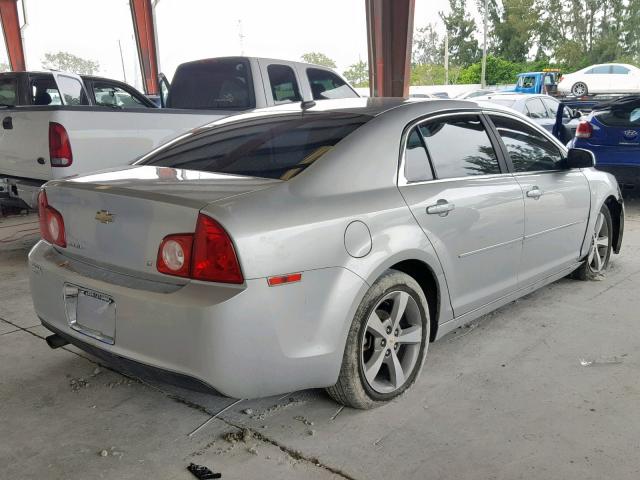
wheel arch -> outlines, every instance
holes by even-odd
[[[604,203],[609,209],[611,216],[613,226],[612,243],[614,253],[619,254],[621,247],[624,228],[624,210],[623,205],[615,196],[611,195],[606,198]]]

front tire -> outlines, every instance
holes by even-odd
[[[594,230],[591,235],[591,243],[589,253],[587,258],[584,262],[574,273],[574,277],[580,280],[593,280],[601,277],[604,272],[608,267],[612,250],[612,245],[613,225],[611,215],[608,207],[603,205],[596,219]]]
[[[578,97],[582,97],[583,96],[588,95],[588,89],[587,85],[583,82],[576,82],[572,87],[571,92],[574,96]]]
[[[371,287],[364,297],[354,317],[347,339],[342,365],[337,383],[326,392],[338,402],[354,408],[367,409],[379,406],[402,394],[414,383],[422,368],[426,356],[430,331],[429,309],[425,295],[418,283],[411,277],[399,271],[387,270]]]

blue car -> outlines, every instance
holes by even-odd
[[[576,130],[575,137],[571,142],[569,146],[591,150],[596,155],[596,168],[614,174],[621,188],[626,189],[637,189],[640,184],[640,96],[627,96],[611,101],[596,105],[588,116],[580,122]]]

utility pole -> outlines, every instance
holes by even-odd
[[[486,72],[487,50],[487,39],[488,17],[488,0],[484,0],[484,20],[483,43],[482,71],[481,76],[481,86],[483,89],[486,88]]]
[[[449,85],[449,41],[448,30],[445,34],[445,50],[444,54],[445,74],[445,85]]]
[[[122,69],[124,80],[125,83],[127,83],[127,80],[125,67],[122,49],[121,43],[120,39],[118,39],[118,43],[121,61]]]

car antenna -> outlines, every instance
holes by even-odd
[[[301,108],[303,111],[313,107],[317,104],[316,103],[314,100],[308,100],[306,101],[302,101],[301,104]]]

